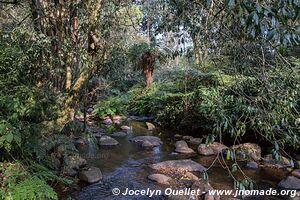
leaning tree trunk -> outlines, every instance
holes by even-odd
[[[146,52],[142,57],[142,67],[145,78],[146,83],[146,87],[149,88],[152,86],[153,81],[154,69],[155,61],[156,59],[154,54],[150,52]]]

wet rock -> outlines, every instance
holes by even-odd
[[[263,159],[263,163],[265,167],[280,168],[284,168],[291,167],[291,164],[289,159],[283,156],[280,156],[278,161],[274,159],[272,155],[270,154],[266,155]]]
[[[281,181],[280,182],[278,185],[279,188],[282,189],[289,189],[300,190],[300,179],[293,176],[289,176],[287,177]]]
[[[98,144],[101,146],[114,146],[119,144],[119,142],[113,138],[109,136],[102,136],[102,137],[98,139]]]
[[[127,133],[125,132],[116,132],[111,135],[113,137],[126,137],[127,135]]]
[[[91,184],[94,183],[95,183],[101,180],[102,178],[102,174],[99,168],[94,167],[90,167],[89,169],[81,171],[78,175],[78,178],[81,180]]]
[[[261,148],[259,145],[252,143],[243,143],[245,144],[235,145],[230,148],[235,151],[235,153],[237,160],[244,160],[251,159],[249,160],[259,161],[261,158]]]
[[[259,166],[257,165],[259,164],[254,161],[251,161],[247,163],[246,166],[247,168],[252,169],[258,169]]]
[[[147,129],[150,131],[152,131],[156,128],[155,125],[149,122],[146,122]]]
[[[175,150],[176,152],[181,153],[190,154],[195,153],[193,149],[189,148],[186,142],[182,140],[178,141],[177,141],[175,145],[176,149]]]
[[[206,170],[207,169],[200,164],[190,159],[187,159],[183,160],[173,160],[165,161],[158,163],[150,165],[150,168],[160,171],[169,170],[174,171],[178,170],[191,171],[189,172],[194,171],[202,172]]]
[[[139,136],[135,137],[129,140],[131,141],[139,144],[144,147],[151,148],[158,146],[159,146],[163,143],[159,137],[153,136]]]
[[[149,179],[156,182],[160,184],[169,185],[170,185],[170,183],[172,180],[173,179],[163,174],[152,174],[148,176],[148,180]]]
[[[291,172],[291,176],[293,176],[299,178],[300,178],[300,169],[296,169]]]
[[[194,138],[191,136],[183,136],[182,139],[186,141],[190,141],[190,139]]]
[[[216,155],[221,152],[227,149],[228,149],[228,147],[222,144],[217,142],[213,142],[213,143],[207,145],[203,144],[200,144],[198,148],[198,153],[201,155],[209,156],[214,155]]]
[[[113,121],[109,118],[107,118],[103,120],[103,124],[108,125],[112,125],[113,123]]]
[[[201,144],[202,140],[201,138],[190,138],[190,140],[188,140],[188,143],[192,145],[197,145],[197,146]]]
[[[121,126],[120,129],[124,131],[131,131],[132,129],[132,127],[127,126],[123,125],[125,126]]]

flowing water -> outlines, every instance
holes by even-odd
[[[122,191],[125,191],[125,188],[134,189],[161,189],[160,186],[146,178],[153,172],[148,166],[151,164],[167,160],[190,158],[206,167],[210,166],[215,157],[207,157],[196,155],[192,156],[185,156],[173,153],[175,140],[174,137],[175,133],[170,131],[162,130],[151,132],[146,129],[144,122],[129,121],[129,126],[133,127],[133,132],[124,138],[117,138],[120,144],[118,146],[107,149],[98,148],[95,144],[86,145],[80,148],[80,153],[87,161],[89,166],[95,166],[101,169],[103,176],[103,180],[98,183],[90,185],[81,184],[81,190],[72,194],[73,198],[80,200],[137,199],[141,200],[150,198],[146,196],[141,197],[115,196],[111,192],[113,188],[118,188]],[[261,169],[255,170],[247,169],[243,169],[244,173],[252,179],[257,184],[259,188],[268,188],[277,184],[287,173],[282,170]],[[217,161],[214,166],[208,171],[210,183],[214,189],[233,189],[233,180]],[[137,145],[129,141],[130,138],[138,135],[154,135],[161,138],[164,144],[151,150],[143,150]],[[154,196],[150,199],[165,199],[163,196]],[[236,176],[242,176],[242,173],[236,172]]]

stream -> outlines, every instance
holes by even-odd
[[[98,148],[96,144],[84,145],[79,149],[81,156],[87,160],[89,166],[94,166],[100,168],[104,177],[100,182],[90,185],[82,183],[80,185],[81,189],[71,194],[74,199],[81,200],[107,200],[136,199],[140,200],[153,199],[165,199],[165,196],[155,196],[151,198],[146,196],[133,197],[131,196],[115,196],[111,193],[113,188],[118,188],[122,191],[125,191],[125,188],[134,189],[160,189],[164,188],[146,177],[155,172],[149,168],[149,164],[157,163],[166,160],[185,159],[189,158],[201,164],[205,167],[209,167],[215,159],[215,156],[183,155],[174,153],[174,145],[176,141],[174,137],[176,132],[161,129],[151,132],[146,129],[144,122],[134,121],[128,121],[128,125],[133,128],[132,133],[124,138],[117,138],[119,145],[109,148]],[[241,165],[244,173],[254,181],[256,186],[260,189],[275,187],[279,181],[286,176],[286,171],[277,169],[268,169],[260,168],[256,170],[244,168],[242,162]],[[214,189],[233,189],[233,180],[220,163],[216,162],[208,172],[209,178],[209,182]],[[144,150],[136,144],[129,141],[129,138],[141,135],[152,135],[160,137],[164,144],[151,150]],[[238,177],[242,176],[242,172],[235,172],[234,175]],[[178,134],[187,135],[182,133]],[[281,199],[277,197],[276,199]]]

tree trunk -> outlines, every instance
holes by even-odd
[[[101,55],[96,56],[97,50],[99,53],[99,37],[97,34],[97,27],[98,17],[101,11],[103,0],[89,0],[81,2],[73,1],[69,2],[65,0],[32,0],[31,5],[31,10],[33,18],[35,30],[39,33],[42,33],[46,36],[55,39],[52,46],[51,55],[45,55],[44,58],[53,63],[52,70],[49,74],[49,77],[45,79],[47,81],[52,80],[52,84],[61,92],[67,92],[61,115],[53,124],[59,125],[63,125],[74,117],[75,109],[79,103],[82,89],[90,78],[90,75],[96,71],[97,67],[95,60],[97,56],[98,62],[102,60],[105,53],[105,46]],[[86,32],[80,32],[89,39],[88,49],[90,62],[85,66],[81,66],[81,62],[79,59],[79,47],[84,45],[79,36],[79,23],[78,9],[79,3],[88,15],[88,23],[89,27]],[[71,42],[72,49],[70,50],[64,48],[65,42]],[[78,76],[75,76],[75,70],[80,72]],[[58,71],[62,71],[65,73],[55,73]],[[53,62],[53,60],[57,60],[59,62]]]
[[[145,78],[146,83],[146,87],[149,88],[151,87],[153,82],[154,68],[156,58],[155,57],[151,52],[146,52],[142,57],[142,67]]]

